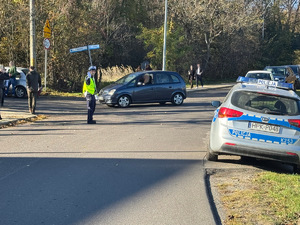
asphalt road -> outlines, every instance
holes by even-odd
[[[47,119],[0,130],[0,224],[103,224],[150,224],[192,225],[197,224],[219,224],[218,217],[214,215],[214,208],[210,203],[211,199],[206,187],[204,160],[207,142],[207,137],[214,109],[209,103],[214,99],[222,100],[229,89],[221,89],[190,93],[188,98],[182,106],[175,107],[170,104],[162,106],[157,104],[137,105],[125,109],[108,107],[104,105],[97,105],[95,116],[96,125],[86,125],[86,104],[83,98],[39,98],[36,113],[48,115]],[[11,99],[6,100],[7,107],[22,111],[27,111],[26,99]]]

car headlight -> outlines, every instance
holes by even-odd
[[[109,95],[113,95],[115,93],[116,89],[113,89],[108,92]]]

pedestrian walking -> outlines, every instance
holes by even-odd
[[[38,97],[38,92],[42,89],[41,80],[40,74],[36,72],[35,67],[30,65],[28,74],[26,76],[26,82],[28,97],[28,101],[29,111],[31,114],[35,114],[37,97]]]
[[[83,93],[86,99],[87,103],[88,114],[87,117],[87,123],[90,124],[96,124],[96,121],[92,119],[95,111],[96,103],[95,95],[96,93],[96,84],[94,76],[95,76],[96,71],[96,67],[94,66],[90,66],[88,70],[87,76],[85,78],[83,86]]]
[[[9,79],[7,89],[5,93],[6,97],[8,94],[8,92],[11,85],[12,87],[12,95],[14,98],[15,94],[15,89],[16,81],[16,77],[19,73],[18,74],[17,70],[16,66],[15,66],[13,61],[10,61],[9,65],[10,67],[8,71],[9,77]]]
[[[195,72],[193,68],[193,65],[190,65],[190,69],[188,71],[188,79],[190,83],[191,87],[192,90],[193,87],[193,81],[195,78]]]
[[[2,65],[0,65],[0,95],[1,107],[3,106],[4,102],[4,80],[10,79],[9,78],[9,74],[5,72],[4,66]],[[0,120],[2,120],[1,113],[0,111]]]
[[[203,85],[202,74],[203,72],[200,66],[200,64],[197,64],[196,75],[196,88],[198,88],[198,86],[199,80],[203,89]]]

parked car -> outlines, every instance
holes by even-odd
[[[255,80],[243,77],[239,77],[238,82],[229,92],[223,102],[217,101],[212,102],[213,106],[217,107],[211,124],[210,139],[206,157],[208,160],[217,161],[220,154],[238,155],[242,157],[251,157],[270,160],[274,160],[293,165],[294,171],[300,172],[300,98],[292,89],[292,85],[290,84],[273,81]]]
[[[186,97],[186,85],[183,79],[179,74],[175,72],[165,71],[142,71],[129,74],[116,81],[116,82],[100,90],[99,95],[99,101],[108,105],[109,106],[113,106],[117,105],[120,107],[127,107],[131,104],[142,103],[156,103],[164,104],[167,102],[171,102],[175,105],[181,105]]]
[[[246,75],[245,76],[245,77],[259,79],[270,80],[274,80],[273,74],[269,71],[263,70],[254,70],[252,71],[248,71]]]
[[[17,68],[17,72],[19,73],[16,78],[16,85],[15,89],[16,97],[21,98],[23,98],[27,96],[26,83],[26,75],[29,71],[29,69],[20,67],[15,67]],[[6,81],[5,83],[5,87],[7,90],[8,81]],[[9,68],[10,67],[5,67],[5,68],[8,73]],[[12,86],[9,87],[9,92],[11,92],[11,90]]]
[[[263,69],[269,71],[273,74],[275,81],[277,81],[291,83],[294,85],[294,90],[299,87],[300,84],[297,79],[296,76],[291,67],[287,66],[267,66]]]

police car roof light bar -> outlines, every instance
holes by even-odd
[[[239,83],[246,83],[251,84],[264,85],[268,87],[270,87],[282,89],[293,90],[293,84],[289,83],[285,83],[276,81],[266,80],[251,78],[240,76],[239,76],[236,82]]]

